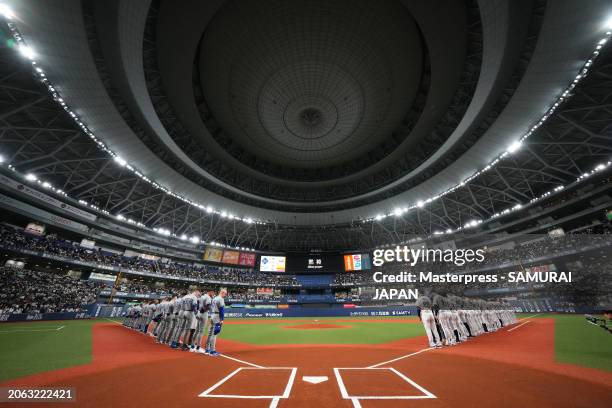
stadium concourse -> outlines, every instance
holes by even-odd
[[[208,0],[0,0],[0,406],[157,407],[179,406],[252,407],[612,407],[612,92],[612,5],[607,0],[387,0]]]

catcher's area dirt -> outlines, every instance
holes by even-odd
[[[274,406],[283,407],[475,407],[607,407],[612,405],[612,372],[554,363],[554,321],[550,319],[535,319],[513,331],[506,328],[454,347],[422,351],[427,346],[423,337],[403,340],[380,345],[282,345],[256,346],[219,339],[218,349],[232,359],[171,350],[166,346],[154,344],[153,339],[113,323],[94,325],[93,363],[86,365],[36,375],[0,384],[4,386],[32,386],[77,387],[77,402],[62,404],[67,407],[200,407],[204,406],[249,408]],[[343,399],[334,368],[345,368],[338,370],[346,395],[366,397],[412,397],[425,395],[415,384],[436,397],[423,399]],[[327,381],[315,384],[304,381],[302,376],[327,376]],[[52,407],[61,405],[28,403],[28,407]],[[211,388],[210,394],[217,397],[197,397]],[[289,398],[273,399],[285,393]],[[272,370],[258,367],[281,367]],[[25,404],[2,404],[17,407]],[[419,351],[420,353],[397,359]],[[291,384],[291,372],[295,375]]]

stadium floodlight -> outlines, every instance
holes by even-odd
[[[212,213],[214,211],[212,207],[211,206],[207,206],[206,208],[206,212],[208,213]]]
[[[398,217],[402,215],[403,214],[403,210],[400,208],[396,208],[394,211],[394,215]]]
[[[20,53],[25,57],[31,60],[33,60],[34,59],[36,54],[35,53],[31,47],[25,45],[21,45],[19,48]]]
[[[612,16],[610,17],[606,20],[605,26],[605,29],[610,30],[612,30]]]
[[[46,182],[43,182],[42,186],[45,188],[51,188],[52,186],[49,182],[45,181]]]
[[[225,218],[227,217],[227,213],[224,211],[221,212],[221,217]]]
[[[188,238],[186,234],[182,234],[180,237],[181,240],[187,240],[187,238]]]
[[[115,162],[121,166],[124,167],[127,165],[127,161],[119,156],[115,156],[114,159]]]
[[[37,176],[36,175],[32,173],[27,173],[25,177],[27,181],[34,181],[38,180]]]
[[[522,146],[522,142],[520,141],[515,141],[508,147],[507,152],[512,154],[513,153],[520,149]]]
[[[9,6],[5,4],[0,4],[0,15],[9,20],[13,19],[14,18],[14,14]]]
[[[0,155],[0,163],[3,163],[4,161],[4,156]]]
[[[197,236],[194,236],[190,238],[190,241],[195,244],[197,244],[201,241],[200,240]]]
[[[121,221],[125,220],[125,217],[123,215],[119,214],[116,216],[117,219]]]
[[[416,205],[418,208],[422,208],[425,204],[424,201],[420,200],[419,200]]]

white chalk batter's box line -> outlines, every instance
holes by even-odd
[[[433,399],[438,398],[433,394],[394,368],[388,367],[366,367],[364,368],[354,367],[348,368],[334,368],[334,373],[343,399],[350,399],[352,402],[355,408],[362,407],[358,400],[402,400],[425,399]],[[424,394],[422,395],[416,395],[404,396],[400,395],[396,396],[367,396],[349,395],[341,375],[340,370],[387,370],[392,372],[409,384]]]
[[[228,375],[202,393],[198,395],[199,397],[214,398],[227,398],[250,399],[271,399],[272,403],[271,407],[276,405],[279,399],[284,399],[288,398],[296,377],[297,369],[296,367],[265,367],[260,368],[256,367],[239,367]],[[212,392],[242,370],[291,370],[287,384],[282,395],[243,395],[221,394],[210,394]]]

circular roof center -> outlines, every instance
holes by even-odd
[[[310,128],[314,127],[319,124],[321,120],[322,113],[318,108],[310,107],[303,110],[299,115],[301,119],[304,126]]]
[[[388,138],[401,122],[410,108],[420,84],[423,61],[423,51],[420,33],[410,13],[399,1],[373,2],[366,0],[294,0],[265,0],[254,2],[229,0],[219,11],[209,25],[202,40],[198,64],[201,91],[215,124],[237,147],[233,151],[244,152],[250,161],[266,162],[291,168],[323,168],[348,162],[366,154]]]

